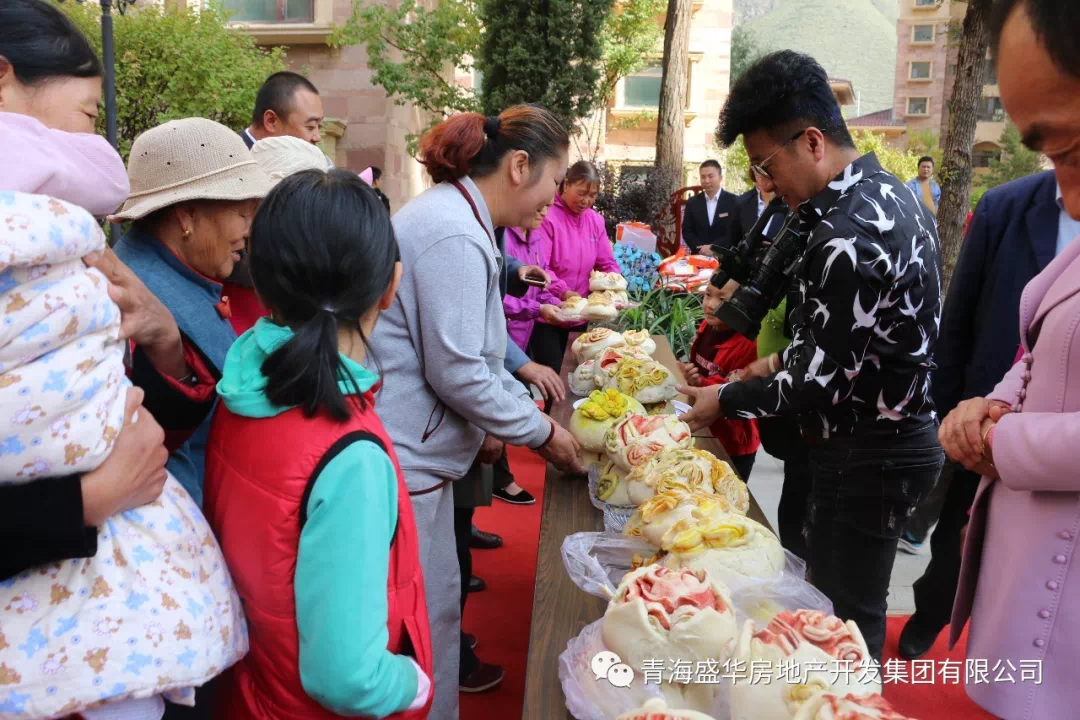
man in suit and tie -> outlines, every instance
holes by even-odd
[[[944,417],[963,400],[987,396],[1015,362],[1019,346],[1019,308],[1023,289],[1065,246],[1080,234],[1080,221],[1073,220],[1065,211],[1054,172],[1046,171],[993,188],[979,201],[962,247],[943,308],[931,390],[939,417]],[[936,528],[930,537],[931,560],[922,577],[914,583],[915,612],[906,624],[899,639],[900,656],[914,660],[927,653],[942,629],[949,624],[961,566],[961,533],[979,484],[979,475],[947,462],[938,483],[947,483]],[[920,504],[912,518],[928,511]]]
[[[699,167],[699,178],[703,191],[693,197],[686,203],[682,227],[683,238],[692,252],[708,255],[713,255],[710,245],[732,246],[732,240],[729,236],[731,216],[735,209],[736,199],[735,194],[722,190],[722,168],[716,160],[707,160]]]
[[[322,104],[317,88],[308,80],[295,72],[283,71],[271,75],[264,83],[257,94],[253,114],[252,124],[240,133],[249,149],[258,141],[267,137],[293,136],[314,144],[321,142],[321,129],[324,117]]]

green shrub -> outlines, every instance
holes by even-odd
[[[633,298],[640,306],[622,311],[617,322],[619,331],[647,330],[652,335],[663,335],[667,338],[675,357],[684,362],[688,357],[698,327],[704,318],[702,299],[701,294],[676,293],[660,288],[656,288],[642,296]]]
[[[273,73],[285,69],[283,48],[262,49],[244,32],[226,27],[227,16],[218,6],[210,5],[197,12],[192,9],[182,12],[146,5],[128,11],[125,15],[114,14],[118,139],[121,153],[125,158],[138,134],[169,120],[195,116],[208,118],[240,131],[250,124],[256,93],[266,78]],[[69,0],[58,5],[79,27],[101,53],[100,4],[95,2],[79,4]],[[99,116],[99,131],[104,134],[104,112]]]

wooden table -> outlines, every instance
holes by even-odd
[[[602,616],[607,604],[605,600],[586,593],[573,584],[562,563],[561,546],[565,537],[577,532],[603,531],[603,515],[590,502],[587,484],[582,478],[569,478],[549,465],[545,484],[530,635],[523,720],[552,720],[556,718],[573,718],[566,709],[564,697],[558,675],[558,657],[565,649],[570,639],[577,636],[585,626]],[[662,336],[654,336],[657,346],[654,358],[673,371],[681,382],[682,376],[667,339]],[[578,398],[570,393],[566,400],[553,406],[551,416],[566,428],[573,411],[572,405]],[[730,463],[730,458],[720,443],[709,434],[696,438],[695,445]],[[768,528],[769,524],[751,492],[748,516]],[[565,378],[577,367],[568,344],[561,375]]]

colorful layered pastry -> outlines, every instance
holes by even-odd
[[[625,482],[626,473],[608,458],[600,471],[597,487],[597,498],[602,501],[614,505],[631,505]]]
[[[676,409],[672,400],[668,400],[662,402],[646,404],[644,405],[647,415],[668,415],[675,414]]]
[[[606,449],[606,434],[618,419],[629,413],[641,413],[645,410],[638,401],[615,390],[595,390],[590,393],[586,402],[576,409],[570,419],[569,430],[585,450],[595,453],[603,453]]]
[[[868,648],[854,621],[844,622],[838,617],[814,610],[781,611],[760,631],[751,619],[746,622],[734,652],[733,661],[765,667],[771,679],[758,678],[754,683],[749,677],[736,680],[730,696],[733,720],[792,720],[797,717],[803,705],[823,691],[839,695],[872,695],[881,693],[880,674],[867,671],[871,662]],[[788,669],[798,665],[798,675]]]
[[[613,388],[633,397],[643,403],[652,403],[665,402],[677,396],[676,380],[671,371],[655,360],[629,356],[619,360],[614,367],[608,370],[608,378],[604,386]]]
[[[629,306],[629,299],[626,291],[612,290],[606,291],[595,291],[590,293],[588,297],[590,301],[595,300],[612,304],[618,310],[622,310]]]
[[[561,302],[558,311],[562,319],[568,322],[579,322],[585,319],[584,316],[588,302],[586,298],[578,297],[572,297]]]
[[[594,292],[599,291],[625,291],[629,285],[626,280],[619,272],[606,272],[593,270],[590,274],[589,290]]]
[[[594,380],[597,387],[604,387],[607,383],[618,362],[624,358],[631,357],[651,361],[651,357],[640,348],[621,345],[604,349],[594,360],[593,370]]]
[[[795,720],[916,720],[895,710],[888,701],[878,694],[868,695],[849,694],[844,696],[830,692],[823,692],[816,695],[802,705],[795,716]]]
[[[647,330],[639,330],[637,331],[630,331],[622,333],[627,346],[638,347],[642,347],[650,356],[656,351],[656,343],[649,334]]]
[[[602,638],[605,646],[638,672],[643,672],[648,660],[675,658],[695,664],[699,661],[720,659],[730,648],[739,633],[728,589],[700,571],[676,570],[657,565],[651,565],[629,572],[624,576],[608,606],[601,627]]]
[[[662,449],[668,447],[680,447],[687,448],[693,446],[693,439],[689,426],[673,415],[659,416],[649,416],[643,413],[635,413],[623,417],[610,427],[605,438],[605,447],[609,457],[615,465],[625,472],[629,472],[645,462]]]
[[[657,494],[672,490],[686,493],[697,490],[722,495],[739,512],[745,514],[749,507],[749,493],[745,485],[726,462],[721,461],[709,452],[693,448],[666,448],[656,454],[646,463],[637,466],[626,478],[631,501],[635,504],[642,504]]]
[[[643,539],[658,548],[662,547],[668,539],[668,534],[676,524],[683,520],[697,523],[705,523],[719,516],[728,514],[734,511],[729,501],[723,496],[700,490],[683,491],[673,489],[657,495],[640,504],[624,529],[624,534]]]
[[[667,532],[660,549],[665,552],[663,562],[667,567],[707,571],[716,578],[735,576],[766,579],[774,577],[784,568],[786,560],[780,541],[768,528],[742,515],[731,513],[709,517],[702,523],[693,518],[677,521]]]
[[[595,358],[606,349],[610,347],[625,345],[624,337],[619,333],[608,328],[596,328],[578,336],[572,345],[572,351],[578,363],[582,363]],[[578,298],[582,303],[582,309],[587,301],[582,298]]]

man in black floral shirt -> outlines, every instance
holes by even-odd
[[[750,378],[713,389],[687,389],[696,406],[684,419],[696,427],[722,417],[796,416],[810,447],[810,467],[813,480],[807,526],[811,581],[830,597],[840,618],[856,620],[874,657],[879,660],[885,635],[886,600],[896,546],[907,516],[935,481],[944,459],[937,438],[937,419],[930,391],[933,349],[940,320],[940,255],[934,219],[903,182],[883,169],[874,154],[859,157],[822,67],[811,58],[788,50],[765,56],[743,74],[731,92],[721,116],[721,139],[727,147],[741,135],[755,172],[792,208],[797,208],[807,245],[796,278],[802,303],[793,311],[794,339],[782,357],[772,356],[751,365]]]

